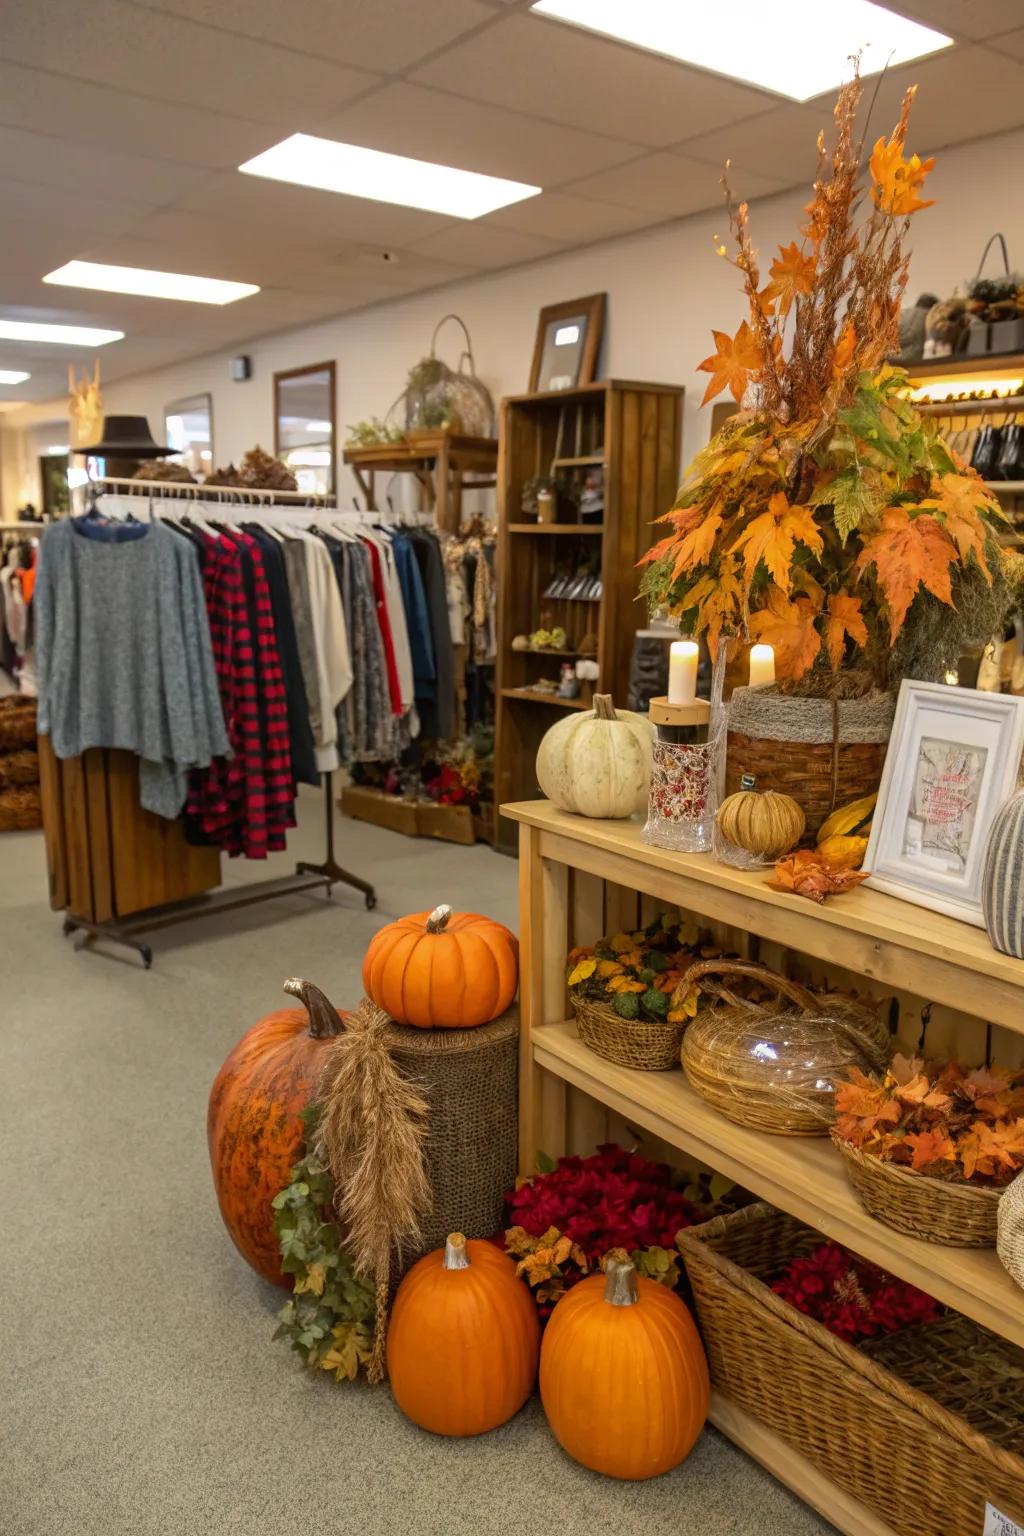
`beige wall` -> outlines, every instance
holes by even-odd
[[[338,366],[338,427],[343,439],[346,425],[371,415],[383,415],[402,387],[408,367],[427,350],[434,322],[449,309],[458,310],[470,328],[480,373],[497,398],[526,388],[538,310],[544,304],[604,289],[610,297],[602,371],[611,376],[685,384],[684,455],[688,456],[707,439],[709,412],[697,418],[706,378],[695,366],[711,349],[710,328],[734,329],[744,313],[735,269],[714,254],[713,235],[726,233],[724,216],[716,211],[601,244],[261,340],[106,387],[105,402],[108,411],[145,413],[159,437],[166,402],[196,392],[211,391],[214,402],[214,451],[217,464],[235,461],[254,443],[272,447],[272,372],[334,357]],[[1024,156],[1024,130],[945,150],[928,185],[937,205],[914,218],[912,229],[914,251],[909,288],[911,301],[924,287],[946,295],[972,275],[988,235],[997,228],[1006,232],[1012,258],[1024,266],[1024,202],[1017,193]],[[775,244],[794,237],[804,197],[791,192],[753,204],[754,235],[766,268]],[[10,430],[35,425],[35,443],[65,441],[63,401],[5,416],[0,434],[0,462],[18,458]],[[239,350],[253,356],[253,380],[239,384],[229,380],[228,361]],[[9,495],[18,471],[3,472],[4,509],[13,516]],[[348,499],[355,489],[346,472],[340,487]],[[457,353],[453,337],[446,355],[454,364]]]

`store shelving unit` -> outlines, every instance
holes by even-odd
[[[670,506],[678,487],[683,388],[664,384],[603,380],[569,390],[514,396],[502,401],[498,460],[499,546],[497,705],[495,802],[536,793],[535,760],[539,741],[559,711],[588,708],[594,691],[609,692],[624,705],[633,635],[645,617],[635,602],[638,586],[637,560],[654,539],[653,520]],[[563,660],[579,655],[579,642],[588,631],[597,638],[598,683],[584,685],[578,699],[561,699],[534,686],[541,677],[558,677],[560,662],[553,653],[513,650],[513,638],[542,628],[542,614],[567,632]],[[581,519],[569,497],[562,498],[557,522],[528,521],[522,510],[524,485],[541,475],[581,485],[587,470],[603,466],[603,509],[592,523]],[[557,575],[587,567],[601,575],[601,598],[544,596]],[[496,839],[507,848],[515,847],[508,825],[497,818]]]
[[[618,1066],[589,1051],[566,1016],[565,955],[573,944],[592,943],[599,933],[643,921],[645,899],[678,907],[754,941],[777,945],[876,983],[875,989],[937,1000],[1004,1030],[1018,1049],[1024,1030],[1024,962],[994,951],[984,930],[862,887],[821,908],[769,888],[765,873],[736,871],[706,856],[665,852],[643,843],[637,821],[595,821],[562,813],[544,800],[502,806],[502,816],[519,825],[521,982],[520,1165],[532,1169],[538,1148],[553,1156],[607,1136],[609,1123],[684,1152],[1020,1346],[1024,1346],[1024,1296],[991,1250],[944,1247],[901,1234],[868,1216],[848,1181],[840,1155],[827,1139],[767,1135],[731,1123],[691,1089],[682,1072],[641,1072]],[[835,1486],[794,1449],[718,1394],[710,1416],[716,1425],[849,1536],[893,1536],[882,1521]]]
[[[451,533],[457,532],[462,522],[462,501],[465,491],[494,489],[499,444],[496,439],[472,437],[439,430],[428,432],[416,432],[400,442],[346,447],[343,453],[343,462],[350,467],[365,497],[367,510],[380,510],[376,475],[411,474],[419,486],[421,510],[433,512],[438,528]]]
[[[1016,392],[995,400],[937,400],[915,403],[923,414],[947,419],[953,428],[969,426],[985,416],[1007,419],[1024,411],[1024,394],[1018,381],[1024,379],[1024,354],[988,354],[931,360],[908,367],[909,382],[915,387],[935,385],[936,395],[957,394],[959,381],[977,383],[988,389],[997,390],[1016,384]],[[1002,536],[1002,542],[1014,548],[1024,543],[1024,481],[992,480],[985,484],[1004,504],[1004,509],[1014,524],[1013,531]]]

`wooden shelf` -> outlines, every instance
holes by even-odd
[[[1024,962],[995,950],[983,929],[880,892],[861,887],[820,905],[768,888],[769,873],[739,871],[701,854],[672,853],[642,842],[640,822],[588,820],[558,810],[545,800],[501,805],[501,815],[539,829],[541,853],[617,883],[681,905],[708,918],[723,921],[889,985],[961,1007],[980,1017],[1024,1034]]]
[[[931,359],[907,365],[906,371],[912,384],[925,383],[929,378],[962,376],[979,377],[1002,374],[1012,376],[1024,373],[1024,354],[1018,353],[1003,354],[957,355],[945,358]]]
[[[604,528],[603,523],[572,524],[564,523],[538,523],[514,523],[507,525],[507,532],[517,534],[564,534],[577,535],[593,534],[599,536],[603,534]]]
[[[558,457],[552,460],[552,468],[567,468],[604,465],[606,458],[605,452],[601,451],[594,454],[570,457]]]
[[[526,688],[522,689],[504,687],[499,691],[502,698],[542,704],[568,709],[585,710],[593,707],[589,700],[564,698],[557,695]]]
[[[680,1068],[670,1072],[645,1072],[620,1067],[595,1054],[579,1040],[575,1022],[544,1025],[533,1032],[533,1061],[677,1148],[699,1159],[777,1207],[1024,1347],[1024,1294],[1000,1262],[994,1249],[961,1249],[929,1243],[898,1233],[867,1215],[849,1181],[841,1157],[828,1138],[775,1136],[733,1124],[692,1090]]]
[[[989,400],[977,400],[938,402],[916,401],[912,402],[920,413],[929,415],[978,414],[985,412],[1016,411],[1024,409],[1024,396],[1011,396],[1004,398]]]
[[[995,493],[1024,494],[1024,480],[1008,481],[985,481],[986,488]]]

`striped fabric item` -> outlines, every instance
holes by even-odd
[[[1024,791],[1019,791],[1001,809],[994,820],[987,849],[982,886],[982,901],[987,932],[994,947],[1004,953],[1024,959]]]

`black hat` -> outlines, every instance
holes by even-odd
[[[91,445],[74,447],[73,452],[80,455],[97,456],[125,459],[146,459],[173,454],[180,451],[171,447],[162,447],[153,440],[146,417],[129,415],[108,415],[104,417],[101,441]]]

